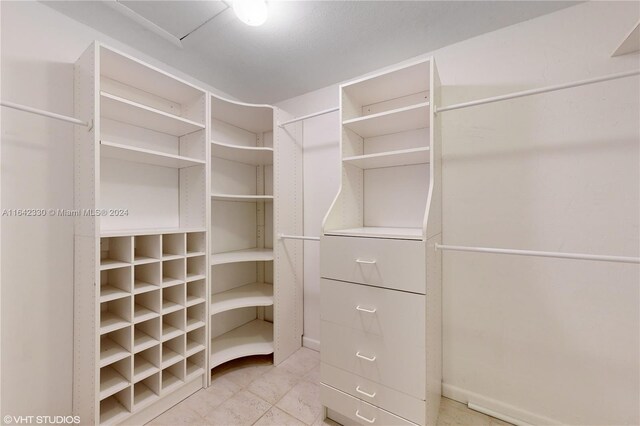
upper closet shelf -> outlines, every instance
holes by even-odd
[[[256,166],[261,165],[273,164],[273,148],[265,147],[256,147],[233,145],[212,141],[212,156],[227,160]]]
[[[357,134],[361,137],[366,138],[429,127],[429,102],[422,102],[422,103],[356,118],[343,121],[343,125]]]
[[[167,234],[187,233],[200,232],[205,232],[207,228],[195,227],[190,227],[178,228],[172,227],[174,228],[159,228],[137,229],[109,230],[101,231],[101,237],[131,236],[138,235]],[[126,262],[124,266],[129,265]]]
[[[207,164],[204,161],[182,156],[141,148],[105,141],[101,141],[101,155],[105,157],[118,159],[128,161],[178,169],[193,166]]]
[[[429,147],[416,148],[392,151],[348,157],[343,158],[344,163],[353,165],[362,169],[368,169],[388,167],[421,164],[429,162]]]
[[[273,249],[269,248],[254,248],[215,254],[211,255],[211,265],[215,265],[240,262],[261,261],[273,261],[274,258],[273,253]]]
[[[264,283],[252,283],[216,294],[212,296],[212,301],[210,307],[210,315],[214,315],[226,311],[243,307],[262,306],[268,306],[273,305],[273,285]]]
[[[273,195],[236,195],[228,194],[212,193],[210,197],[214,200],[223,201],[235,201],[248,202],[265,201],[270,202],[268,201],[273,201]]]
[[[337,230],[333,230],[325,232],[325,235],[338,236],[361,237],[393,239],[422,240],[422,228],[406,228],[384,227],[362,227],[360,228],[356,228]]]
[[[160,110],[101,91],[101,115],[106,118],[122,122],[168,134],[175,136],[181,136],[204,128],[204,125]]]

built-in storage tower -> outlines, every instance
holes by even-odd
[[[280,130],[275,132],[275,111],[272,106],[247,104],[211,96],[211,254],[210,259],[211,277],[210,300],[210,343],[209,368],[214,368],[230,360],[251,355],[273,354],[276,364],[299,347],[302,332],[301,318],[294,320],[285,311],[302,296],[301,273],[286,274],[302,267],[283,258],[276,232],[283,216],[286,224],[289,220],[302,222],[300,218],[302,207],[287,202],[288,179],[302,179],[294,174],[302,157]],[[301,246],[297,250],[301,262]]]
[[[209,146],[206,126],[208,103],[206,92],[127,55],[94,42],[75,64],[75,116],[93,124],[89,129],[77,126],[75,136],[75,211],[74,377],[73,410],[84,424],[143,424],[206,384],[207,370],[207,331],[208,175]]]
[[[439,81],[433,59],[428,59],[340,86],[342,171],[341,189],[324,221],[321,239],[321,397],[328,416],[342,423],[435,425],[441,393],[441,258],[434,245],[441,241],[441,185],[439,120],[433,111],[439,95]]]

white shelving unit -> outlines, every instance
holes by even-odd
[[[435,114],[433,106],[439,102],[439,82],[434,60],[427,59],[383,73],[344,84],[340,88],[342,123],[341,143],[342,157],[341,188],[324,220],[321,238],[321,324],[323,339],[321,379],[321,398],[329,416],[341,423],[362,423],[364,419],[398,419],[397,423],[426,425],[436,423],[441,391],[441,258],[434,245],[441,241],[441,191],[440,120]],[[385,333],[372,333],[363,324],[373,324]]]
[[[212,155],[215,157],[227,160],[256,166],[273,164],[273,147],[249,146],[245,146],[229,144],[214,141],[212,144]]]
[[[264,355],[274,353],[273,327],[273,323],[258,319],[255,319],[212,339],[211,344],[212,351],[210,362],[211,369],[230,360],[250,355]]]
[[[89,424],[142,424],[157,416],[179,400],[207,385],[207,311],[209,187],[209,138],[207,124],[208,98],[206,92],[127,55],[95,42],[78,60],[75,67],[75,115],[93,123],[91,130],[76,128],[75,147],[75,208],[105,211],[99,215],[78,216],[75,225],[75,338],[73,412]]]

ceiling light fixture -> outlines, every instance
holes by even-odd
[[[250,26],[260,26],[266,22],[268,15],[268,10],[266,0],[233,0],[233,6],[234,12],[241,21]]]

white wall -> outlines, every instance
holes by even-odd
[[[73,218],[48,217],[42,218],[4,216],[2,220],[1,331],[1,375],[2,415],[62,415],[71,413],[73,343]],[[159,63],[55,11],[39,2],[0,2],[2,39],[1,89],[2,99],[73,116],[73,63],[92,41],[99,40],[141,58],[210,90],[215,90]],[[73,209],[73,125],[13,110],[1,108],[2,136],[1,193],[3,209],[50,208]]]
[[[601,424],[639,424],[640,376],[640,267],[634,265],[448,252],[444,254],[443,308],[444,312],[444,395],[482,405],[532,423]],[[631,78],[443,114],[443,237],[450,244],[640,256],[640,87],[637,76]],[[453,45],[434,52],[443,87],[443,105],[520,90],[640,68],[638,54],[610,59],[610,54],[640,17],[640,3],[593,2],[580,5]],[[316,236],[329,193],[335,194],[338,169],[327,162],[338,157],[337,114],[305,122],[305,231]],[[305,254],[305,336],[314,341],[319,335],[317,249],[306,249]],[[297,116],[337,105],[337,85],[279,104]]]

